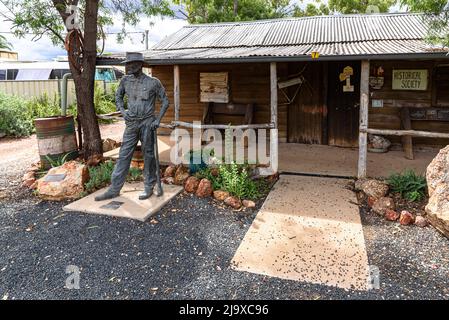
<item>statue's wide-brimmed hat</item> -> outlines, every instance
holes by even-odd
[[[142,53],[138,52],[127,52],[126,55],[126,60],[123,62],[122,63],[124,64],[137,61],[140,62],[144,62],[144,58]]]

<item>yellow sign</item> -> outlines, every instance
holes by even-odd
[[[344,68],[343,73],[340,73],[339,78],[341,82],[346,81],[346,85],[344,86],[343,87],[343,92],[354,92],[354,87],[351,83],[351,77],[354,73],[353,68],[349,66],[348,66]]]
[[[344,68],[343,73],[340,74],[339,77],[342,82],[349,78],[354,74],[353,69],[352,67],[348,66]]]
[[[352,76],[354,74],[353,69],[352,67],[348,66],[344,68],[343,73],[344,74],[347,76]]]
[[[395,90],[404,90],[423,91],[427,90],[428,76],[428,70],[424,69],[420,70],[393,70],[392,89]]]
[[[318,52],[312,52],[311,55],[312,59],[318,59],[320,55],[320,53]]]

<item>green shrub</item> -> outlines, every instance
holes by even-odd
[[[27,104],[29,115],[33,120],[37,118],[42,118],[61,115],[60,100],[58,95],[54,95],[51,99],[45,92],[42,96],[33,98],[27,102]]]
[[[252,180],[249,174],[249,167],[246,165],[239,165],[233,162],[232,164],[220,164],[218,167],[218,175],[212,174],[212,168],[208,167],[199,171],[196,176],[199,178],[206,178],[210,180],[215,190],[223,190],[228,192],[232,195],[242,199],[255,199],[260,198],[267,188],[267,185],[264,180],[256,181]]]
[[[94,92],[94,100],[95,110],[97,114],[106,114],[111,113],[116,111],[115,98],[115,93],[116,89],[112,88],[110,93],[105,93],[102,85],[98,82],[95,83]]]
[[[103,85],[99,82],[95,82],[94,91],[94,106],[96,114],[106,114],[111,113],[116,111],[115,94],[118,84],[112,84],[108,92],[106,93],[104,92]],[[76,120],[77,114],[77,107],[76,102],[68,107],[67,110],[67,114],[73,115]],[[114,120],[98,119],[99,123],[112,123]]]
[[[419,201],[424,198],[427,186],[425,177],[417,174],[412,170],[407,170],[400,174],[392,174],[388,179],[388,183],[390,187],[391,191],[398,193],[404,198],[413,201]]]
[[[105,186],[109,184],[111,180],[111,176],[114,168],[114,161],[107,161],[102,163],[97,166],[93,167],[89,167],[89,175],[90,179],[85,185],[86,192],[90,193]]]
[[[128,174],[127,179],[128,182],[141,181],[143,177],[142,174],[142,170],[138,169],[140,168],[131,167]]]
[[[50,164],[51,167],[53,168],[61,166],[66,162],[67,162],[68,157],[77,151],[72,151],[60,156],[55,159],[47,155],[45,155],[45,157]]]
[[[0,93],[0,130],[10,136],[20,137],[23,136],[28,136],[35,131],[33,120],[37,118],[52,116],[60,114],[59,101],[57,95],[52,99],[45,94],[40,97],[29,100],[17,96]]]
[[[26,100],[20,97],[15,96],[6,94],[0,92],[0,131],[8,135],[17,137],[26,136],[30,135],[34,129],[32,119],[30,115]]]
[[[89,167],[89,175],[90,179],[85,185],[85,190],[87,194],[93,192],[110,184],[111,180],[111,176],[115,165],[113,161],[109,160],[99,164],[99,166]],[[130,168],[129,173],[127,177],[127,182],[141,181],[143,177],[142,174],[142,170],[135,168]]]
[[[194,174],[197,178],[202,179],[204,178],[209,180],[212,184],[214,190],[222,190],[223,186],[222,185],[222,180],[220,176],[221,175],[216,176],[212,174],[212,170],[211,167],[207,167],[198,171]]]

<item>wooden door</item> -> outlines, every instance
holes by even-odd
[[[325,137],[323,134],[323,121],[326,107],[325,102],[327,82],[327,75],[326,62],[313,62],[309,63],[291,63],[289,66],[289,74],[296,74],[301,70],[304,81],[293,103],[288,106],[288,142],[294,143],[317,144],[321,144],[325,143]],[[293,86],[289,91],[290,96],[293,96],[297,87]]]
[[[328,86],[328,141],[329,145],[345,147],[358,147],[359,116],[360,92],[360,79],[361,65],[359,61],[352,62],[335,62],[329,63]]]

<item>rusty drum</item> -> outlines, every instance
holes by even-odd
[[[79,156],[75,130],[74,120],[73,116],[55,116],[57,117],[39,118],[35,119],[34,122],[36,130],[41,166],[44,170],[50,168],[52,164],[59,163],[64,159],[66,161],[73,160]]]

